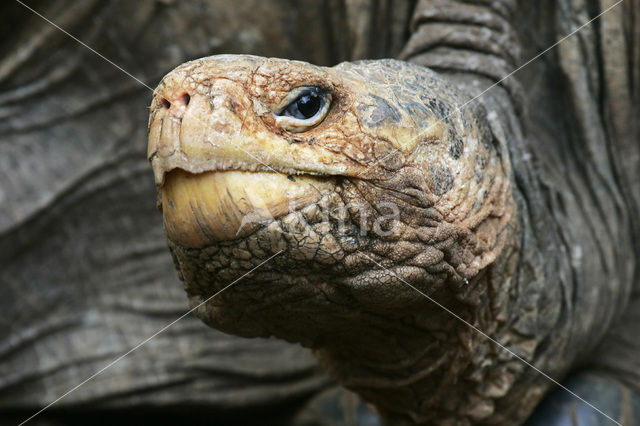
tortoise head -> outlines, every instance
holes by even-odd
[[[199,304],[238,278],[243,279],[195,310],[198,316],[213,327],[242,336],[276,336],[315,348],[341,344],[347,336],[357,334],[376,317],[405,318],[424,311],[429,302],[408,285],[447,303],[479,304],[476,277],[502,253],[513,214],[508,164],[487,127],[481,106],[471,104],[459,110],[465,99],[428,69],[393,60],[344,63],[330,69],[295,61],[226,55],[200,59],[181,65],[164,78],[154,93],[149,124],[149,157],[154,173],[169,246],[192,305]]]

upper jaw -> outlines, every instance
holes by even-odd
[[[311,164],[307,167],[303,164],[299,164],[294,167],[289,167],[286,165],[271,164],[260,161],[247,152],[245,156],[239,155],[235,158],[208,158],[200,159],[187,157],[184,153],[178,152],[167,157],[163,157],[158,155],[154,155],[149,159],[153,170],[156,186],[160,187],[164,186],[166,175],[170,172],[177,169],[185,171],[192,174],[199,174],[208,172],[223,171],[239,171],[262,172],[270,172],[291,175],[339,176],[346,173],[346,167],[336,166],[315,167]]]
[[[271,113],[259,100],[249,95],[246,81],[215,76],[220,73],[214,60],[204,60],[186,67],[182,66],[167,74],[155,92],[151,107],[147,156],[152,165],[156,186],[163,186],[166,173],[177,168],[194,174],[222,170],[275,171],[289,174],[330,175],[355,175],[365,170],[365,166],[313,142],[313,130],[303,137],[291,137],[270,122]],[[204,83],[192,76],[211,73],[214,77]]]

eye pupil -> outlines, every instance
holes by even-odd
[[[332,98],[331,93],[322,88],[313,86],[299,87],[291,90],[288,95],[281,103],[286,105],[283,107],[279,107],[273,112],[277,126],[285,130],[292,132],[300,132],[308,130],[322,122],[328,114]]]
[[[287,116],[301,120],[307,120],[314,117],[326,106],[327,102],[326,93],[317,87],[307,87],[298,95],[296,99],[291,102],[279,115]]]
[[[320,110],[321,104],[321,100],[319,95],[314,91],[308,93],[303,95],[298,99],[296,103],[298,109],[303,116],[307,119],[312,117]]]

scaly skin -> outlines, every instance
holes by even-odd
[[[426,68],[390,60],[344,63],[328,69],[299,62],[243,56],[218,56],[185,63],[162,79],[151,107],[149,156],[154,170],[170,248],[193,307],[275,254],[281,254],[195,311],[204,322],[223,331],[247,337],[274,336],[309,347],[334,378],[375,405],[382,417],[394,424],[467,424],[472,423],[515,424],[527,417],[551,383],[407,285],[411,285],[539,367],[555,374],[566,372],[574,358],[568,356],[553,357],[535,350],[543,340],[555,345],[561,299],[533,312],[526,290],[516,286],[523,222],[506,146],[493,135],[483,105],[473,102],[460,109],[470,97]],[[279,129],[272,113],[292,89],[301,86],[320,86],[332,94],[332,106],[326,118],[315,128],[296,134]],[[538,320],[536,336],[518,333],[518,323],[523,317]],[[268,185],[287,185],[279,197],[268,191]],[[387,212],[390,204],[398,208],[396,217]]]

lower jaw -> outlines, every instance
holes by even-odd
[[[177,169],[167,174],[161,190],[161,202],[165,231],[168,238],[175,243],[185,248],[201,248],[223,241],[229,241],[244,237],[253,231],[256,224],[280,217],[290,212],[316,202],[325,194],[335,189],[334,178],[305,175],[290,176],[273,172],[228,171],[209,172],[194,174]]]

